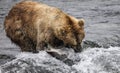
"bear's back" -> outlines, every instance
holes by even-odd
[[[4,26],[5,24],[5,29],[7,33],[8,37],[15,37],[14,33],[15,35],[15,32],[18,36],[19,35],[18,32],[22,32],[22,34],[24,34],[28,37],[29,37],[35,41],[37,40],[36,37],[37,39],[38,30],[43,30],[41,29],[45,30],[46,27],[50,27],[51,29],[55,30],[59,27],[63,27],[63,25],[67,23],[66,18],[67,20],[66,16],[67,15],[63,13],[60,9],[46,5],[46,4],[39,3],[31,1],[25,1],[21,2],[17,4],[14,6],[13,7],[10,11],[8,15],[7,17],[6,15]]]
[[[8,21],[9,19],[11,20],[15,20],[13,21],[18,20],[20,19],[22,22],[23,23],[33,27],[35,26],[32,26],[36,24],[37,26],[39,22],[40,25],[42,23],[47,24],[56,24],[60,22],[64,22],[62,21],[63,19],[65,23],[65,19],[67,18],[65,13],[60,10],[60,9],[50,6],[49,6],[45,4],[35,2],[31,1],[25,1],[21,2],[17,4],[14,6],[13,7],[10,11],[7,17]],[[52,25],[50,26],[54,27]]]

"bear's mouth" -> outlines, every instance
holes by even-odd
[[[52,44],[52,46],[58,48],[59,49],[63,47],[69,48],[73,48],[75,52],[81,52],[81,48],[82,48],[80,44],[78,45],[76,45],[64,44],[63,40],[57,39],[59,38],[54,37]]]

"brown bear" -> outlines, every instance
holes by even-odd
[[[6,34],[11,40],[13,42],[18,45],[21,49],[23,51],[28,51],[37,52],[37,50],[42,50],[48,46],[49,45],[53,46],[54,47],[57,45],[62,45],[66,46],[71,47],[77,52],[81,50],[81,43],[85,35],[84,30],[84,20],[82,19],[79,20],[61,11],[60,9],[46,5],[46,4],[39,3],[31,1],[23,1],[19,3],[18,3],[14,6],[13,7],[8,14],[5,19],[4,25],[6,33]]]

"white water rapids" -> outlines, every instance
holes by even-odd
[[[82,52],[80,53],[75,53],[72,51],[67,51],[67,55],[66,59],[68,59],[74,62],[73,65],[70,66],[66,64],[66,63],[55,58],[50,55],[44,51],[39,52],[38,54],[26,53],[21,53],[16,56],[16,59],[13,60],[1,66],[1,73],[120,73],[120,47],[111,47],[107,49],[103,48],[88,48]]]

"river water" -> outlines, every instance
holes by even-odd
[[[64,54],[61,59],[60,59],[53,57],[44,51],[40,51],[38,54],[26,53],[25,52],[21,53],[19,47],[18,47],[11,42],[5,35],[3,24],[4,20],[4,18],[15,3],[22,1],[20,0],[0,0],[0,72],[3,73],[120,73],[120,0],[33,0],[40,2],[59,8],[63,11],[77,18],[81,18],[85,19],[85,28],[86,36],[84,40],[82,45],[84,49],[81,53],[75,53],[71,50],[66,48],[63,48],[67,50],[63,50]]]

